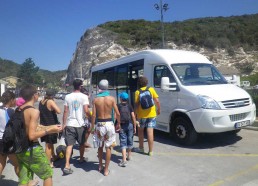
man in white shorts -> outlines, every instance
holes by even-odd
[[[104,175],[107,176],[109,175],[109,171],[108,167],[110,162],[111,156],[111,150],[112,144],[115,144],[116,138],[115,129],[113,121],[113,115],[112,113],[116,112],[116,118],[119,125],[120,123],[120,114],[118,110],[116,102],[114,97],[110,96],[109,92],[107,91],[108,89],[108,81],[104,79],[100,81],[98,86],[100,90],[93,102],[92,125],[91,127],[94,128],[95,126],[95,120],[97,115],[97,121],[95,130],[97,141],[101,141],[102,143],[100,147],[98,148],[99,168],[100,173],[103,169],[102,160],[103,152],[103,148],[105,144],[106,152],[106,157]]]

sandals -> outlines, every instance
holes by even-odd
[[[63,171],[64,174],[67,175],[74,173],[72,172],[74,171],[70,168],[64,168]]]

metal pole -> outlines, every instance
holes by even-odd
[[[160,0],[160,4],[161,18],[161,27],[162,41],[162,48],[164,49],[165,46],[164,41],[164,30],[163,15],[163,5],[162,0]]]
[[[159,4],[154,4],[154,6],[156,10],[160,10],[161,17],[160,21],[161,25],[161,32],[162,44],[162,48],[165,48],[165,41],[164,36],[165,34],[164,29],[163,14],[163,9],[164,11],[164,12],[168,10],[168,5],[167,3],[163,4],[162,0],[160,0],[160,4],[158,5]]]

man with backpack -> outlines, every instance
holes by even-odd
[[[25,125],[27,139],[29,142],[29,148],[17,154],[17,156],[19,163],[20,170],[19,175],[19,185],[28,185],[33,178],[34,173],[40,178],[44,180],[44,186],[52,186],[52,179],[53,171],[51,167],[47,157],[42,146],[39,143],[37,139],[49,134],[58,133],[62,131],[62,126],[54,124],[49,126],[42,126],[38,124],[39,118],[39,110],[34,108],[34,104],[38,99],[39,95],[38,95],[36,87],[28,85],[21,89],[20,93],[21,97],[25,100],[24,104],[16,110],[13,116],[20,110],[22,115],[24,125]],[[11,119],[8,121],[12,121],[12,117]]]
[[[140,126],[138,127],[139,147],[138,149],[135,149],[135,151],[140,153],[144,153],[144,129],[146,126],[147,130],[147,137],[149,149],[148,155],[151,156],[153,155],[154,132],[153,129],[155,128],[156,124],[156,116],[160,114],[160,103],[158,97],[158,95],[153,87],[147,87],[148,83],[148,79],[145,77],[139,77],[138,81],[138,85],[139,89],[135,92],[135,109],[136,117],[139,122]]]
[[[12,92],[8,90],[4,92],[0,98],[0,100],[3,104],[3,106],[0,106],[0,181],[2,177],[3,168],[4,169],[6,164],[7,158],[10,159],[14,167],[15,172],[18,177],[19,175],[19,169],[18,162],[17,158],[15,154],[6,154],[4,153],[3,142],[3,136],[5,129],[7,123],[11,116],[12,116],[14,112],[15,111],[11,108],[15,106],[15,94]]]
[[[119,133],[120,145],[122,152],[122,160],[118,165],[122,167],[124,167],[127,165],[127,161],[126,160],[130,161],[131,157],[131,150],[133,147],[133,136],[136,132],[136,120],[134,112],[132,107],[128,102],[129,95],[125,92],[121,92],[119,96],[120,98],[120,102],[118,105],[118,109],[120,113],[120,126],[119,123],[117,128],[121,129],[120,130]],[[128,154],[127,158],[126,156],[126,149],[128,153]]]

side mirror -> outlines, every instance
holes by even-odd
[[[161,80],[161,89],[162,91],[169,90],[173,90],[173,91],[177,90],[177,84],[175,83],[170,83],[169,78],[167,77],[162,77]]]
[[[232,75],[232,78],[226,81],[229,83],[232,84],[237,84],[237,79],[236,75]]]

